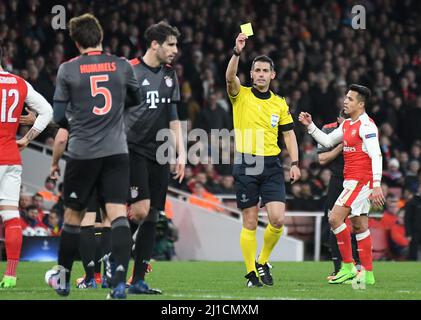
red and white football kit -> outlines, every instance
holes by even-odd
[[[333,146],[341,142],[343,143],[344,166],[344,181],[343,185],[344,189],[338,198],[335,204],[339,206],[351,207],[351,217],[369,213],[370,203],[369,197],[372,193],[373,187],[380,186],[382,171],[382,159],[378,136],[378,130],[373,120],[364,112],[355,122],[348,118],[336,129],[329,134],[325,134],[312,123],[308,128],[308,132],[321,144],[327,147]]]
[[[31,85],[23,79],[7,72],[0,72],[0,205],[18,206],[20,190],[22,168],[20,155],[16,141],[16,135],[19,124],[19,119],[21,115],[24,103],[31,109],[37,112],[38,116],[33,126],[33,128],[39,132],[43,131],[50,121],[52,117],[52,108],[42,95],[35,91]],[[0,211],[3,221],[8,220],[8,214]]]

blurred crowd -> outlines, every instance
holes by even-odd
[[[421,2],[413,0],[402,1],[394,0],[358,1],[366,8],[366,29],[355,30],[351,28],[353,0],[324,1],[222,0],[162,0],[138,2],[133,0],[87,1],[71,0],[64,2],[67,19],[86,12],[93,12],[99,19],[104,29],[104,51],[128,58],[140,56],[145,52],[143,33],[146,27],[161,20],[166,20],[180,29],[179,54],[174,66],[179,78],[182,100],[178,107],[180,119],[186,120],[188,131],[198,127],[208,132],[212,129],[232,129],[232,112],[225,90],[225,71],[241,23],[252,22],[254,34],[248,41],[240,62],[238,74],[243,84],[250,85],[249,72],[252,59],[259,54],[268,54],[275,61],[276,77],[272,84],[273,91],[286,98],[294,118],[302,111],[310,112],[317,125],[334,122],[342,106],[343,98],[350,83],[364,84],[373,90],[372,101],[367,111],[379,127],[381,147],[384,158],[384,180],[383,187],[398,197],[401,204],[409,202],[420,186],[421,136],[421,46],[420,42],[421,26]],[[56,72],[62,62],[79,54],[67,35],[67,30],[52,30],[51,3],[38,0],[2,0],[0,4],[0,38],[5,51],[2,65],[6,70],[17,73],[27,80],[52,103]],[[321,210],[324,206],[323,200],[331,171],[318,165],[316,146],[297,121],[295,129],[300,149],[301,182],[292,186],[287,184],[289,210]],[[211,164],[206,156],[187,166],[185,183],[172,185],[192,193],[218,201],[214,194],[234,194],[231,165]],[[207,143],[199,142],[201,150],[209,153],[213,147],[228,152],[228,158],[233,159],[233,144],[225,148],[211,140]],[[52,128],[40,137],[40,141],[51,146],[56,129]],[[285,180],[289,181],[288,173],[289,157],[284,149],[281,154],[285,167]],[[28,129],[22,126],[21,133]]]

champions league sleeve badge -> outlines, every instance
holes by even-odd
[[[279,120],[279,116],[275,114],[272,114],[271,117],[271,126],[274,127],[278,124]]]

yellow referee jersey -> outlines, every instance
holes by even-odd
[[[261,156],[274,156],[279,154],[281,150],[278,145],[278,125],[284,131],[293,129],[293,120],[289,111],[289,108],[284,98],[277,96],[271,91],[266,95],[261,93],[254,88],[241,86],[239,93],[235,96],[229,96],[231,102],[233,106],[233,112],[236,148],[237,152]]]

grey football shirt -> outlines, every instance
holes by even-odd
[[[127,141],[123,116],[125,99],[127,90],[135,92],[140,88],[131,66],[126,59],[103,53],[99,51],[84,54],[62,64],[58,70],[54,101],[59,102],[67,102],[71,112],[66,112],[69,129],[68,151],[71,158],[78,159],[94,159],[119,154],[128,153]]]
[[[156,137],[159,130],[164,129],[168,129],[170,121],[178,120],[176,107],[176,103],[180,101],[180,93],[178,81],[175,71],[170,65],[163,65],[156,68],[148,67],[140,58],[136,58],[130,61],[139,84],[142,98],[142,103],[127,110],[125,119],[127,128],[127,139],[130,152],[135,152],[152,160],[156,160],[156,152],[158,148],[163,142],[157,141]]]

